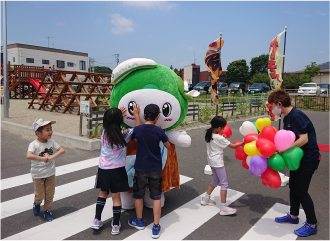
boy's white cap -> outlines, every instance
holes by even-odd
[[[36,119],[32,125],[34,132],[36,132],[37,131],[39,127],[44,126],[50,124],[54,124],[57,122],[55,121],[47,121],[43,118],[38,118],[40,119]]]

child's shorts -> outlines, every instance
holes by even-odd
[[[143,199],[145,194],[145,190],[147,183],[149,186],[150,194],[150,198],[154,200],[160,200],[161,198],[162,186],[162,170],[149,172],[139,172],[135,170],[135,175],[133,181],[133,198],[138,199]]]
[[[119,167],[121,168],[111,169],[102,169],[98,168],[98,169],[95,182],[95,188],[100,188],[102,192],[103,191],[108,193],[106,194],[109,194],[109,189],[111,193],[124,192],[128,191],[129,189],[127,173],[126,172],[125,167]]]

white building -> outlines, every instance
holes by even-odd
[[[7,53],[8,51],[7,60],[13,65],[41,66],[48,69],[50,67],[55,69],[71,71],[75,71],[88,72],[88,54],[86,53],[64,50],[52,48],[36,46],[16,43],[16,44],[7,45]]]

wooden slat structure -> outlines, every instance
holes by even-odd
[[[109,108],[109,101],[103,102],[99,99],[110,99],[111,91],[111,75],[109,74],[87,72],[67,71],[59,71],[61,70],[51,71],[47,70],[39,82],[39,86],[33,96],[28,108],[34,108],[33,104],[39,104],[39,110],[50,106],[50,111],[59,111],[60,107],[64,107],[63,113],[69,112],[72,113],[74,107],[80,108],[80,100],[90,100],[92,110],[96,110],[102,107]],[[80,114],[79,110],[77,114]],[[41,90],[42,87],[44,91]]]
[[[103,99],[110,99],[112,86],[111,81],[111,74],[73,71],[64,71],[52,68],[53,69],[46,69],[42,67],[35,66],[15,65],[10,66],[10,62],[8,62],[8,87],[10,95],[10,98],[31,98],[28,108],[34,108],[35,103],[39,105],[38,109],[46,110],[47,107],[51,111],[57,111],[57,112],[63,108],[63,113],[70,112],[71,114],[74,108],[78,109],[78,114],[80,114],[80,100],[91,100],[91,106],[93,111],[98,110],[100,107],[109,108],[109,101],[102,102]],[[38,83],[33,85],[33,82]]]

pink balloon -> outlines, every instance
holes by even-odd
[[[289,131],[285,130],[281,130],[277,132],[274,139],[274,142],[277,150],[281,152],[291,147],[294,142],[294,141]]]
[[[288,131],[290,134],[293,140],[293,143],[296,139],[296,134],[295,136],[294,132],[293,132],[289,130]]]

